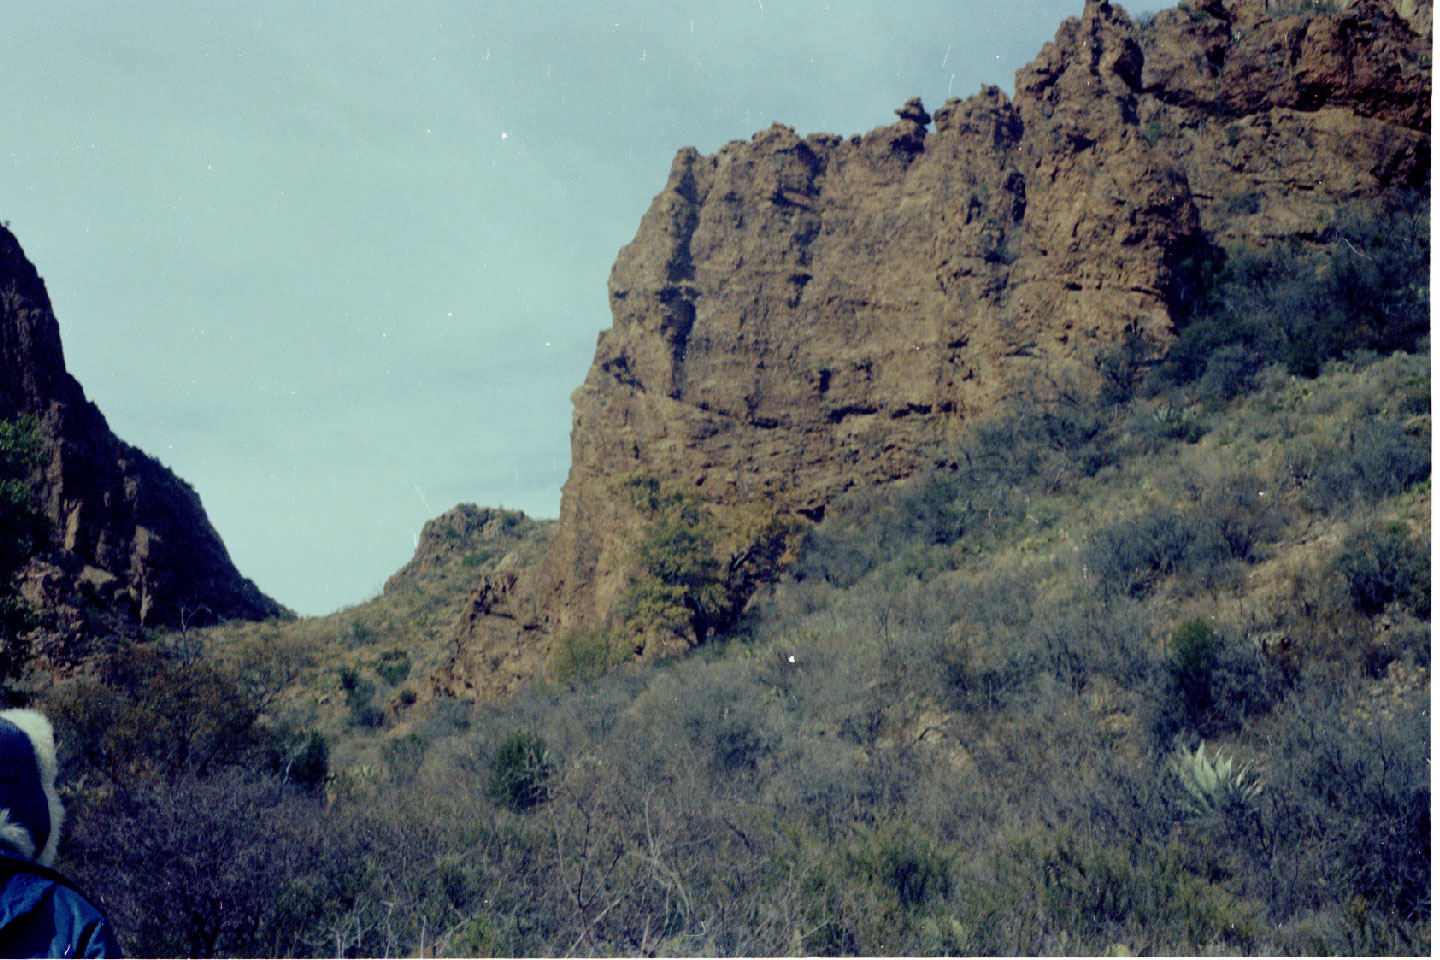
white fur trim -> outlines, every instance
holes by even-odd
[[[64,812],[56,787],[58,768],[53,729],[48,719],[36,711],[25,709],[0,710],[0,718],[14,724],[26,734],[35,752],[49,813],[50,827],[44,848],[36,856],[34,842],[22,828],[9,822],[8,816],[0,826],[0,835],[13,840],[11,836],[3,832],[6,825],[14,827],[16,832],[27,835],[29,850],[25,853],[44,866],[52,866],[56,858]]]
[[[21,855],[29,859],[34,859],[35,853],[35,846],[29,831],[19,824],[15,823],[10,819],[8,810],[0,808],[0,839],[9,843],[17,849]]]

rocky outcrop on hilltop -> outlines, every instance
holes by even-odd
[[[518,511],[461,504],[424,525],[412,560],[388,580],[376,605],[404,611],[407,597],[426,596],[433,598],[422,607],[435,610],[436,624],[453,626],[450,639],[467,650],[469,656],[484,662],[494,692],[512,692],[542,672],[548,647],[533,641],[539,628],[535,609],[501,604],[525,572],[534,568],[551,541],[556,525],[553,520],[535,520]],[[424,660],[423,642],[409,647],[416,660]],[[443,658],[449,652],[436,649],[432,656]],[[413,611],[408,618],[413,621],[424,616]]]
[[[553,522],[529,518],[522,511],[479,507],[473,504],[461,504],[424,524],[411,561],[389,578],[384,586],[384,593],[389,594],[412,586],[432,583],[448,574],[468,570],[482,572],[512,570],[533,563],[547,542]]]
[[[614,479],[639,467],[682,483],[716,505],[764,500],[813,519],[849,487],[901,479],[920,469],[962,424],[1016,393],[1094,382],[1096,356],[1127,335],[1163,346],[1185,320],[1204,253],[1218,245],[1316,239],[1343,205],[1426,183],[1429,163],[1430,3],[1362,0],[1333,15],[1286,11],[1312,5],[1210,0],[1136,23],[1117,5],[1091,0],[1017,76],[1013,99],[992,87],[928,113],[918,99],[900,107],[897,121],[862,136],[800,135],[781,124],[706,156],[685,148],[612,272],[608,289],[614,326],[600,335],[589,376],[574,395],[573,457],[555,540],[538,568],[481,591],[457,634],[457,655],[436,681],[441,691],[482,696],[501,689],[492,666],[496,647],[522,643],[536,660],[560,633],[595,623],[610,610],[631,576],[626,528],[634,523],[613,490]]]
[[[258,619],[283,613],[283,609],[237,572],[193,489],[151,457],[115,437],[101,413],[66,370],[58,328],[45,285],[10,231],[0,228],[0,418],[35,417],[42,445],[42,461],[34,477],[42,510],[53,524],[54,543],[30,565],[23,588],[28,599],[57,615],[56,629],[61,636],[84,631],[83,620],[76,608],[82,599],[135,623],[147,625],[196,625],[216,619],[241,618]]]

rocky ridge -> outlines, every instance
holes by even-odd
[[[79,383],[66,371],[58,326],[45,285],[10,231],[0,228],[0,418],[33,417],[37,423],[43,453],[34,477],[42,510],[52,523],[55,538],[49,549],[34,559],[21,584],[24,595],[48,614],[50,634],[62,646],[87,631],[81,607],[90,604],[135,625],[199,625],[215,619],[261,619],[285,611],[237,571],[194,490],[153,458],[115,437],[99,409],[86,398]]]
[[[812,519],[847,488],[902,479],[933,460],[941,441],[1009,395],[1093,386],[1096,356],[1128,334],[1164,346],[1187,317],[1198,262],[1215,247],[1317,239],[1340,208],[1429,180],[1430,3],[1361,0],[1333,14],[1282,14],[1295,4],[1211,0],[1136,23],[1118,5],[1090,0],[1017,76],[1013,99],[993,86],[930,113],[915,99],[898,109],[898,121],[861,136],[800,135],[780,123],[707,157],[687,147],[612,270],[609,287],[614,326],[600,335],[591,371],[573,397],[572,462],[555,539],[538,567],[484,580],[456,628],[456,656],[435,678],[436,692],[483,697],[514,690],[562,633],[601,621],[629,580],[628,516],[611,486],[637,466],[684,483],[718,506],[765,500]],[[496,650],[525,649],[524,664],[498,669]]]

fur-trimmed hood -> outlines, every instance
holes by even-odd
[[[57,765],[53,731],[48,719],[33,710],[0,710],[0,841],[13,847],[22,855],[46,866],[53,864],[58,848],[63,811],[56,789]]]

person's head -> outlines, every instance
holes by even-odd
[[[57,852],[63,811],[55,786],[57,767],[53,731],[48,720],[34,710],[0,710],[0,839],[15,848],[24,856],[46,866],[52,865]]]

